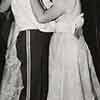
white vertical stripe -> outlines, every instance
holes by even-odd
[[[26,94],[27,92],[26,96],[26,100],[30,100],[30,95],[31,81],[31,55],[30,42],[30,31],[28,29],[26,32],[26,45],[27,59],[27,89]]]

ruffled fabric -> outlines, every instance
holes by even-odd
[[[21,62],[18,60],[16,50],[16,38],[19,32],[18,29],[18,27],[15,27],[15,23],[13,23],[11,29],[10,35],[8,41],[8,48],[6,53],[6,57],[4,58],[6,58],[6,62],[4,68],[3,76],[2,80],[3,79],[1,84],[0,95],[0,100],[19,100],[20,93],[23,88],[22,79],[20,68]]]

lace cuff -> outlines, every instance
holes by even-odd
[[[50,8],[53,4],[50,0],[40,0],[40,2],[43,8],[46,9]]]

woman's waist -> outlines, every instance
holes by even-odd
[[[60,37],[69,38],[77,40],[82,40],[80,39],[84,38],[83,33],[83,29],[81,28],[76,28],[74,31],[70,29],[68,29],[68,31],[63,32],[65,31],[61,32],[60,31],[53,33],[57,36]]]

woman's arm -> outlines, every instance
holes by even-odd
[[[68,7],[68,11],[69,9],[72,10],[72,8],[73,8],[75,4],[75,0],[54,0],[53,4],[54,5],[45,11],[44,10],[41,6],[40,2],[38,1],[40,0],[29,0],[31,1],[31,5],[33,12],[36,17],[38,22],[43,23],[47,23],[53,20],[54,20],[65,13],[65,12]]]
[[[31,4],[33,12],[37,19],[40,23],[46,23],[51,21],[57,18],[62,15],[65,11],[65,9],[64,4],[65,6],[64,1],[66,0],[53,0],[56,2],[53,2],[53,6],[47,10],[45,12],[44,10],[41,6],[40,2],[38,1],[40,0],[31,0]]]
[[[2,13],[6,11],[7,11],[11,4],[11,0],[2,0],[0,6],[0,12],[2,12]]]

